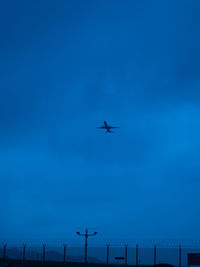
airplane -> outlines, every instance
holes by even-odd
[[[104,129],[109,133],[114,132],[109,130],[111,129],[118,128],[119,128],[121,127],[117,127],[109,126],[105,120],[104,122],[104,126],[98,127],[96,128],[99,129]]]

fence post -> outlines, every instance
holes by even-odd
[[[138,266],[138,244],[136,244],[136,266]]]
[[[64,264],[66,261],[66,244],[64,244]]]
[[[25,261],[26,257],[26,244],[24,244],[23,247],[23,261]]]
[[[107,264],[109,264],[109,247],[111,246],[107,245]]]
[[[155,244],[154,249],[154,265],[156,265],[156,260],[157,262],[156,258],[157,254],[155,253],[157,253],[156,246]]]
[[[127,261],[128,251],[128,247],[126,243],[125,248],[125,265],[127,265]]]
[[[3,250],[3,255],[4,261],[6,259],[6,255],[7,245],[5,242]]]
[[[181,254],[182,250],[181,249],[181,244],[179,247],[179,267],[181,267],[181,257],[182,259]]]
[[[43,262],[45,262],[45,256],[46,248],[46,244],[43,244]]]

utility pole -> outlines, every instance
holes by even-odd
[[[182,257],[181,254],[182,250],[181,249],[181,244],[179,247],[179,267],[181,267],[181,261]]]
[[[64,264],[66,261],[66,244],[64,244]]]
[[[26,259],[26,244],[24,244],[23,247],[23,261],[27,260]]]
[[[107,248],[107,264],[109,264],[109,247],[110,247],[108,243]]]
[[[136,244],[136,266],[138,266],[138,244]]]
[[[154,265],[156,265],[156,260],[157,262],[156,258],[157,255],[156,251],[157,253],[156,249],[156,245],[155,243],[154,250]]]
[[[125,265],[127,265],[127,261],[128,251],[128,245],[125,245]]]
[[[84,236],[85,238],[85,264],[87,264],[87,249],[88,243],[87,245],[87,240],[89,236],[93,236],[97,235],[98,232],[94,232],[93,234],[88,234],[88,229],[86,228],[85,234],[81,234],[80,232],[76,232],[76,234],[80,236]]]
[[[46,250],[46,244],[43,244],[43,262],[45,262]]]
[[[6,258],[6,254],[7,244],[5,242],[4,246],[3,251],[4,249],[3,257],[5,261]]]

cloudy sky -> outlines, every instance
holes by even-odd
[[[125,0],[46,0],[20,1],[8,0],[0,3],[0,183],[1,237],[5,239],[36,238],[74,238],[76,230],[83,230],[86,226],[99,232],[98,239],[106,239],[200,239],[199,223],[200,149],[200,37],[199,33],[200,21],[199,13],[200,5],[199,0]],[[105,119],[112,125],[121,126],[112,135],[96,129]]]

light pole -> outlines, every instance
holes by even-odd
[[[84,236],[85,238],[85,264],[87,264],[87,240],[89,236],[93,236],[97,235],[98,232],[94,232],[93,234],[88,234],[88,230],[86,227],[86,231],[85,234],[81,234],[80,232],[76,232],[76,234],[80,236]]]

